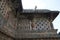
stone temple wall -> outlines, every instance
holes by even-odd
[[[43,31],[41,30],[45,31],[43,30],[49,30],[54,29],[53,26],[50,25],[52,24],[50,19],[46,16],[42,15],[41,17],[41,14],[37,16],[34,14],[35,15],[33,19],[31,20],[30,20],[26,17],[22,15],[19,16],[21,16],[18,22],[18,29],[20,30],[38,30]],[[32,28],[32,26],[34,26],[33,29]]]
[[[31,20],[28,19],[28,18],[21,15],[19,16],[21,16],[18,22],[17,31],[17,36],[15,37],[20,38],[32,38],[37,37],[37,38],[43,35],[46,35],[44,36],[48,35],[47,36],[52,35],[53,35],[57,34],[57,30],[54,30],[53,26],[51,26],[51,20],[45,15],[46,16],[42,15],[41,17],[41,14],[36,16],[37,15],[33,14],[35,15],[33,19]],[[32,28],[32,26],[33,26],[33,27]]]
[[[33,30],[41,30],[39,31],[46,30],[51,30],[52,29],[50,23],[48,19],[44,18],[35,18],[34,21],[34,25],[35,23]],[[33,23],[29,20],[27,19],[20,19],[19,22],[19,26],[20,30],[30,30],[31,29],[32,30],[31,24]]]
[[[15,40],[16,38],[17,40],[24,40],[24,39],[19,39],[19,38],[25,38],[26,37],[26,38],[30,38],[30,37],[33,38],[34,37],[34,38],[37,38],[41,36],[41,34],[47,36],[47,32],[48,34],[51,34],[51,33],[55,35],[56,34],[56,30],[52,30],[54,28],[50,26],[50,22],[48,18],[45,18],[43,17],[41,18],[41,17],[37,17],[38,15],[33,20],[30,20],[28,18],[22,18],[21,14],[19,17],[21,16],[21,19],[18,20],[18,18],[16,18],[16,14],[19,11],[20,12],[19,9],[16,8],[19,8],[19,6],[20,4],[18,3],[19,1],[15,0],[15,1],[12,1],[12,0],[0,0],[0,40]],[[31,40],[40,40],[40,39],[31,39]],[[26,39],[26,40],[29,40],[29,39]],[[40,14],[39,16],[41,16]],[[48,35],[49,37],[50,35]],[[16,4],[14,5],[14,4]],[[32,25],[32,24],[34,24]],[[47,31],[47,30],[49,30]],[[11,2],[12,1],[12,2]],[[18,5],[17,5],[18,4]],[[17,10],[18,10],[18,11]],[[48,25],[47,25],[48,24]],[[17,38],[18,38],[18,39]],[[53,38],[52,39],[53,39]],[[42,40],[42,39],[41,39]],[[43,40],[44,40],[44,39]]]
[[[15,37],[16,32],[17,20],[14,15],[13,16],[14,10],[13,12],[11,7],[13,6],[9,3],[11,3],[10,0],[9,1],[7,0],[0,0],[0,31],[4,32],[3,33],[13,37]],[[2,33],[2,35],[3,35],[3,34]],[[5,36],[5,35],[4,34],[4,36]],[[6,35],[6,37],[7,37],[7,36]],[[6,40],[7,40],[7,39],[6,38]]]
[[[19,27],[18,28],[20,31],[25,30],[30,30],[30,26],[29,21],[28,19],[20,19],[18,25]]]
[[[0,32],[0,40],[14,40],[14,38],[10,37],[11,36],[5,35],[5,34]]]
[[[17,20],[14,15],[14,10],[11,8],[14,6],[11,5],[11,1],[9,0],[10,1],[6,0],[1,0],[0,3],[1,4],[0,7],[0,13],[3,17],[8,23],[9,24],[14,28],[16,28],[15,25],[16,27],[16,22]]]

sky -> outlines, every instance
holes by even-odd
[[[60,11],[60,0],[22,0],[23,8],[26,9],[35,9],[35,6],[37,6],[37,9],[44,9],[53,10]],[[52,23],[53,23],[54,29],[58,29],[58,33],[57,31],[58,34],[60,31],[60,12],[59,14]]]

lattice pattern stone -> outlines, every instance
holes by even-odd
[[[50,22],[49,23],[48,19],[44,18],[38,18],[40,19],[36,19],[36,24],[35,22],[36,26],[36,30],[47,30],[51,29]]]

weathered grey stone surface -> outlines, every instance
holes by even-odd
[[[60,35],[59,37],[57,34],[57,30],[54,29],[52,23],[53,19],[57,16],[58,12],[58,11],[42,10],[23,10],[22,12],[22,7],[21,0],[0,0],[0,40],[25,40],[23,38],[27,38],[26,40],[44,40],[45,39],[46,40],[47,37],[47,40],[49,40],[49,38],[53,40],[57,39],[56,40],[58,39],[59,40]],[[53,16],[53,13],[57,13],[55,14]],[[33,39],[27,39],[30,38],[31,38]],[[50,15],[50,13],[51,13],[51,14]],[[36,38],[38,39],[35,39]],[[40,38],[41,39],[39,39],[39,38]]]
[[[0,33],[0,40],[13,40],[15,39],[1,32]]]

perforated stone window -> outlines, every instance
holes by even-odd
[[[2,0],[0,3],[1,4],[0,7],[0,13],[4,13],[4,9],[6,4],[6,0]]]
[[[35,20],[36,30],[47,30],[51,29],[50,22],[49,23],[48,19],[44,18],[37,18],[35,19],[36,21]]]

